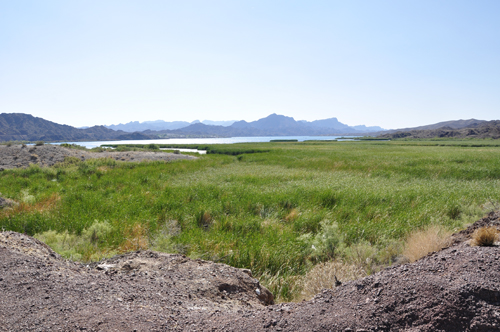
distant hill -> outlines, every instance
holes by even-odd
[[[27,114],[19,113],[2,113],[0,116],[0,141],[11,141],[9,140],[27,141],[88,141],[138,139],[149,139],[150,137],[140,133],[131,134],[121,131],[116,131],[100,126],[95,126],[84,129],[79,129],[71,126],[58,124],[50,121]]]
[[[237,120],[220,121],[204,120],[200,122],[206,125],[223,126],[229,126],[233,124]]]
[[[184,121],[179,121],[167,122],[160,120],[155,121],[147,121],[143,122],[135,121],[122,124],[113,125],[105,126],[106,128],[114,130],[121,130],[127,132],[133,132],[150,130],[154,131],[169,130],[173,130],[189,126],[192,123]]]
[[[454,120],[448,121],[422,126],[406,128],[394,129],[386,130],[385,132],[386,134],[404,131],[421,130],[430,130],[437,129],[445,127],[448,127],[452,129],[459,129],[469,127],[471,128],[479,126],[482,123],[486,122],[485,120],[481,120],[473,119],[464,120],[460,119],[461,120]]]
[[[320,120],[316,120],[311,122],[305,122],[308,124],[313,127],[322,128],[328,128],[337,130],[342,131],[352,131],[354,127],[350,127],[340,122],[339,122],[337,118],[334,117],[332,118]]]
[[[175,121],[169,122],[161,120],[157,120],[155,121],[148,121],[140,122],[136,121],[130,122],[124,124],[112,125],[104,126],[107,128],[115,130],[121,130],[127,132],[131,132],[144,131],[148,130],[152,131],[173,130],[183,128],[193,124],[200,123],[199,119],[192,122],[180,121]],[[224,126],[228,126],[232,125],[235,121],[219,121],[205,120],[201,122],[206,125]]]
[[[358,125],[356,126],[351,126],[357,131],[368,133],[369,132],[385,131],[386,130],[378,126],[370,126],[368,127],[364,125]]]
[[[401,138],[470,138],[489,138],[496,139],[500,138],[500,120],[488,121],[471,119],[467,120],[449,121],[427,126],[417,127],[413,129],[405,130],[389,131],[376,136],[383,138],[390,138],[394,139]],[[418,129],[420,128],[432,128],[430,129]],[[445,124],[444,127],[440,125]]]

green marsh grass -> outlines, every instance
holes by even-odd
[[[228,152],[203,155],[196,160],[130,163],[104,159],[83,161],[70,159],[52,168],[31,167],[17,170],[5,170],[0,173],[0,193],[21,203],[17,208],[0,210],[0,225],[2,229],[22,232],[42,238],[52,235],[51,246],[70,257],[90,260],[124,251],[147,247],[225,263],[242,268],[248,268],[267,285],[280,301],[291,300],[300,294],[299,280],[318,263],[339,259],[362,267],[368,274],[394,262],[402,252],[402,242],[411,233],[436,224],[453,231],[479,218],[500,201],[500,148],[489,141],[468,141],[466,146],[448,142],[399,141],[381,142],[362,141],[358,142],[306,142],[233,144],[212,146],[215,150]],[[88,235],[96,221],[105,222],[111,227],[100,240],[92,242]],[[60,243],[64,236],[74,236],[74,249]],[[29,202],[23,202],[28,195],[32,197]]]

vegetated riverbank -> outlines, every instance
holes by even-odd
[[[43,243],[28,236],[12,232],[0,232],[0,287],[3,296],[0,302],[1,329],[21,331],[44,330],[68,330],[173,331],[448,331],[500,331],[500,279],[498,273],[500,266],[500,253],[497,245],[486,247],[474,247],[469,244],[474,230],[486,226],[495,231],[498,241],[499,213],[492,213],[454,237],[453,243],[449,248],[430,254],[414,263],[390,267],[368,277],[354,281],[339,283],[332,289],[324,289],[309,302],[272,304],[272,296],[248,271],[201,260],[191,260],[183,256],[147,251],[135,252],[111,258],[95,264],[85,265],[64,260]]]
[[[237,155],[209,154],[194,160],[181,160],[171,163],[156,162],[140,163],[119,162],[102,159],[64,163],[48,168],[33,167],[1,171],[0,176],[0,191],[4,197],[17,201],[18,205],[0,211],[0,228],[38,236],[65,257],[84,261],[95,260],[130,251],[147,248],[225,263],[235,267],[250,268],[261,282],[272,291],[278,301],[304,298],[304,282],[318,263],[339,259],[359,267],[369,274],[401,259],[406,236],[434,224],[450,230],[460,228],[498,206],[500,194],[500,165],[498,146],[453,146],[453,141],[444,146],[413,145],[401,142],[304,142],[216,145],[219,150],[229,149]],[[252,150],[269,150],[268,152],[244,153]]]

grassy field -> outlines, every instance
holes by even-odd
[[[194,161],[124,163],[103,159],[84,162],[71,160],[56,167],[43,169],[35,166],[18,170],[6,170],[0,173],[0,191],[4,196],[19,201],[19,205],[11,209],[0,210],[0,228],[36,235],[66,257],[86,261],[95,260],[118,253],[146,248],[186,254],[191,257],[226,263],[236,267],[248,268],[283,301],[297,298],[300,287],[298,280],[316,264],[338,258],[362,266],[368,274],[395,261],[401,254],[405,239],[410,233],[434,225],[441,225],[450,230],[458,229],[500,206],[500,142],[485,140],[439,141],[283,142],[208,146],[210,152]],[[194,145],[181,147],[207,148]]]

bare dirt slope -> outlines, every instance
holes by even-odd
[[[500,213],[492,214],[455,236],[455,244],[439,252],[431,254],[414,263],[391,267],[371,276],[352,282],[347,282],[333,290],[325,290],[309,302],[272,305],[272,295],[245,271],[216,263],[189,259],[180,255],[170,255],[147,251],[131,253],[88,266],[63,260],[45,245],[33,238],[13,232],[0,232],[0,330],[11,331],[83,330],[92,331],[359,331],[500,331],[500,252],[498,247],[471,247],[467,242],[471,230],[480,225],[500,226]]]
[[[49,331],[61,329],[65,331],[87,330],[92,331],[137,331],[189,330],[189,322],[195,317],[221,312],[227,313],[245,308],[262,307],[273,302],[271,293],[250,276],[250,272],[211,262],[189,259],[181,255],[171,255],[148,251],[131,253],[88,266],[63,260],[47,246],[36,239],[15,232],[2,232],[0,236],[0,330],[11,331]]]
[[[0,145],[0,169],[19,168],[26,167],[30,164],[36,164],[42,166],[51,166],[59,162],[63,162],[66,157],[75,157],[83,160],[99,158],[111,158],[115,160],[126,161],[160,160],[169,161],[180,159],[196,159],[196,157],[187,155],[159,152],[134,151],[124,152],[91,152],[83,150],[70,149],[55,145],[46,144],[41,146],[5,145]]]

